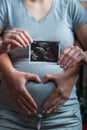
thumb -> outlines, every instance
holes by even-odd
[[[54,76],[52,74],[49,74],[45,75],[45,76],[43,80],[43,83],[45,83],[49,81],[54,81]]]
[[[27,73],[26,76],[27,80],[30,81],[30,80],[33,81],[40,83],[41,83],[41,80],[38,75],[34,74]]]

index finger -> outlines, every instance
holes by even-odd
[[[62,52],[58,60],[59,62],[63,62],[62,61],[65,55],[69,52],[70,52],[70,51],[72,47],[71,46],[69,47],[63,51]]]
[[[28,103],[29,101],[29,105],[30,103],[32,107],[36,109],[37,109],[37,105],[34,100],[29,93],[26,88],[22,88],[24,89],[20,92],[22,95],[27,101]]]
[[[16,29],[13,30],[20,32],[22,32],[25,36],[30,42],[31,44],[33,41],[33,40],[30,35],[29,35],[27,31],[19,29],[14,28]]]
[[[56,93],[56,89],[48,98],[45,103],[43,107],[43,113],[47,111],[51,106],[54,101],[54,99],[55,101],[58,96],[57,91]]]

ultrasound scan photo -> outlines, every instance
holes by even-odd
[[[29,61],[32,62],[57,62],[58,61],[59,47],[59,42],[55,42],[41,41],[35,41],[30,45],[29,50]]]

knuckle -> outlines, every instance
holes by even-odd
[[[38,79],[38,76],[36,75],[33,76],[35,77],[33,78]]]
[[[48,78],[50,76],[47,74],[46,73],[45,78]]]
[[[63,92],[62,97],[64,100],[68,100],[70,98],[65,94]]]
[[[16,90],[20,93],[23,93],[24,91],[24,89],[23,88],[19,88]]]
[[[23,33],[21,32],[19,32],[18,35],[23,36]]]
[[[76,49],[81,49],[77,46],[75,46]]]
[[[71,54],[70,59],[74,61],[75,60],[77,59],[72,55]]]
[[[17,39],[19,37],[17,33],[16,35],[13,36]]]
[[[78,63],[80,61],[77,59],[75,59],[75,62]]]
[[[21,32],[24,34],[26,34],[26,31],[24,30]]]
[[[61,88],[56,92],[60,95],[63,95],[64,91],[64,90],[65,89]]]
[[[12,39],[11,42],[12,43],[15,41]]]
[[[70,48],[73,49],[75,46],[72,45]]]
[[[70,54],[68,53],[66,53],[66,57],[70,57]]]
[[[61,52],[63,53],[61,54],[65,55],[66,54],[66,50],[65,50]]]

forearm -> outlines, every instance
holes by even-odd
[[[83,7],[87,10],[87,2],[81,2],[83,1],[80,2]]]
[[[1,49],[2,45],[2,41],[0,41],[0,55],[2,50]]]
[[[69,79],[70,80],[74,82],[76,85],[76,83],[78,80],[80,70],[81,66],[82,65],[75,65],[74,67],[70,68],[64,72],[64,75],[68,77]]]
[[[3,46],[2,45],[3,43],[0,38],[0,55],[4,53]]]
[[[11,72],[15,71],[15,68],[13,66],[9,57],[5,52],[4,54],[0,55],[0,72],[3,77],[7,76],[11,74]]]
[[[79,40],[78,39],[76,40],[74,45],[77,46],[78,46],[83,50],[84,54],[84,60],[82,61],[82,65],[86,65],[87,63],[87,51],[84,51],[84,49],[81,44]]]

